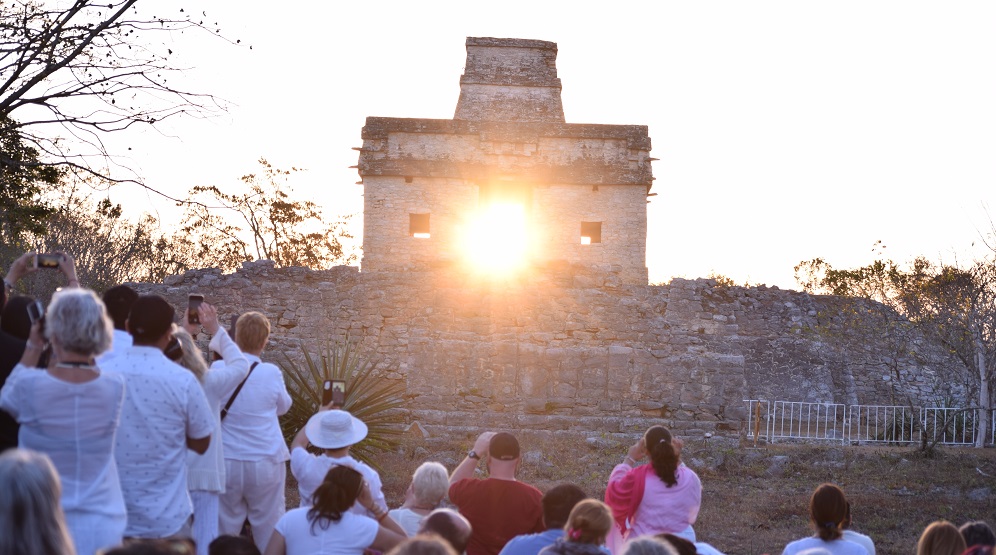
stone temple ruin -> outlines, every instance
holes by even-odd
[[[645,256],[647,221],[646,201],[653,179],[647,126],[578,124],[565,123],[556,65],[557,45],[537,40],[473,38],[467,39],[467,60],[454,120],[370,117],[363,129],[358,169],[364,186],[364,272],[394,271],[457,262],[463,258],[460,242],[469,221],[488,203],[503,202],[523,205],[531,247],[531,262],[553,260],[592,267],[615,266],[625,283],[647,284]],[[500,236],[508,232],[499,219],[490,233]]]
[[[686,434],[711,433],[734,436],[745,428],[745,398],[873,404],[935,400],[949,394],[940,369],[949,362],[943,352],[923,347],[915,353],[890,348],[886,338],[859,337],[829,342],[811,330],[824,315],[838,310],[837,299],[764,287],[724,287],[710,280],[675,280],[665,286],[646,285],[646,203],[653,179],[647,126],[565,123],[556,68],[557,45],[537,40],[470,38],[455,116],[452,120],[370,117],[363,128],[358,167],[364,189],[364,251],[362,266],[315,271],[302,268],[275,268],[269,260],[249,263],[232,275],[208,268],[169,278],[165,284],[136,284],[137,290],[161,294],[179,307],[192,290],[206,294],[227,319],[232,313],[258,309],[275,324],[268,357],[273,361],[345,336],[379,361],[383,377],[403,382],[407,392],[405,418],[433,434],[493,429],[614,434],[640,432],[652,422],[663,422]],[[481,208],[497,201],[522,206],[522,222],[532,238],[526,265],[515,274],[483,275],[466,264],[461,242]],[[513,223],[497,219],[487,232],[501,238]]]

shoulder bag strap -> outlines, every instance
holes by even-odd
[[[234,391],[227,403],[221,412],[221,419],[223,420],[227,415],[229,409],[248,379],[254,369],[260,362],[254,362],[251,366],[246,376]]]

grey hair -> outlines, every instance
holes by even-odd
[[[429,461],[422,464],[415,471],[412,478],[413,490],[416,501],[423,506],[435,507],[447,493],[449,486],[448,470],[441,463]]]
[[[37,555],[55,554],[60,555],[75,555],[75,549],[67,528],[60,502],[61,488],[57,472],[48,456],[42,453],[24,449],[9,449],[0,456],[0,491],[5,492],[0,497],[0,554]]]
[[[177,338],[183,349],[183,354],[181,359],[177,363],[193,373],[199,382],[203,382],[204,376],[208,370],[208,366],[202,355],[200,350],[187,330],[178,327],[174,325],[173,336]]]
[[[113,326],[102,300],[90,289],[71,288],[56,292],[46,313],[45,326],[45,335],[63,350],[79,354],[93,356],[101,354],[110,348],[113,335]]]
[[[674,547],[665,541],[649,536],[643,536],[627,543],[623,551],[623,555],[679,555]]]

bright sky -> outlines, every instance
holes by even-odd
[[[366,116],[453,118],[469,35],[556,41],[565,113],[568,123],[645,124],[652,137],[656,196],[648,206],[649,228],[647,264],[652,282],[719,273],[738,281],[794,288],[793,265],[818,256],[839,267],[863,265],[873,260],[872,243],[882,240],[886,256],[902,261],[918,255],[949,261],[972,256],[968,250],[990,226],[986,208],[993,208],[996,174],[996,2],[853,1],[569,2],[505,0],[501,2],[315,2],[268,5],[230,0],[202,0],[194,5],[243,46],[182,38],[173,47],[193,69],[185,75],[191,87],[232,101],[230,111],[217,119],[176,122],[163,129],[173,137],[137,133],[126,139],[136,152],[129,162],[154,187],[181,197],[192,184],[212,184],[234,189],[240,175],[256,170],[260,155],[279,167],[301,166],[309,171],[292,182],[298,194],[320,201],[327,216],[362,212],[362,188],[353,169]],[[123,185],[112,192],[112,199],[172,220],[179,214],[160,199]],[[145,7],[182,6],[173,0],[150,0]]]

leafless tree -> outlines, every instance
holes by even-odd
[[[137,125],[150,125],[181,115],[203,117],[225,107],[212,95],[187,91],[173,81],[185,68],[175,66],[171,40],[179,34],[201,32],[221,37],[220,30],[203,12],[191,13],[178,5],[168,8],[175,14],[146,14],[139,10],[138,0],[106,0],[100,3],[89,0],[3,0],[0,4],[0,121],[8,122],[7,131],[15,134],[23,145],[37,150],[37,159],[25,162],[0,151],[0,164],[56,165],[112,181],[137,181],[137,175],[115,176],[107,169],[116,165],[104,141],[107,133],[119,132]]]

